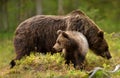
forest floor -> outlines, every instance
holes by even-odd
[[[61,55],[60,53],[52,54],[54,55],[48,54],[44,55],[44,54],[35,53],[31,53],[31,55],[23,58],[19,61],[16,61],[17,65],[14,68],[10,69],[10,65],[9,64],[11,60],[15,57],[15,53],[13,47],[13,42],[12,35],[10,34],[6,35],[2,34],[0,34],[0,78],[88,78],[89,74],[88,73],[96,67],[100,67],[104,69],[101,71],[96,72],[96,74],[91,78],[110,78],[108,77],[115,78],[120,78],[120,70],[114,73],[108,73],[105,71],[110,71],[114,70],[115,66],[119,64],[120,64],[120,35],[115,33],[109,34],[105,33],[105,37],[109,45],[110,52],[112,56],[112,59],[108,60],[105,59],[99,56],[97,56],[91,51],[89,51],[86,57],[85,69],[81,71],[79,70],[74,69],[73,64],[67,65],[66,66],[64,58]]]

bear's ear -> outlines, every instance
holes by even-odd
[[[85,15],[85,13],[83,11],[79,10],[75,10],[70,13],[73,14]]]
[[[62,35],[66,38],[68,39],[69,37],[67,33],[63,32],[62,31]]]
[[[57,33],[58,35],[62,33],[63,31],[62,30],[58,30]]]
[[[99,32],[98,30],[98,36],[102,38],[104,37],[104,32],[100,30]]]

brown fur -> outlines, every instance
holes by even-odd
[[[70,62],[70,61],[74,64],[75,68],[80,69],[82,69],[84,64],[85,57],[87,53],[88,49],[88,44],[87,40],[83,34],[79,32],[73,31],[64,31],[66,32],[62,31],[59,30],[58,33],[59,31],[58,37],[54,46],[53,47],[54,49],[58,51],[62,50],[63,51],[66,62],[68,65]]]
[[[15,50],[17,56],[16,56],[15,60],[18,60],[22,58],[23,56],[28,55],[29,55],[31,51],[41,52],[43,53],[50,52],[55,53],[55,52],[52,48],[55,43],[55,42],[57,38],[57,33],[56,35],[57,30],[71,30],[78,31],[84,34],[85,35],[87,39],[91,50],[93,50],[95,54],[99,55],[103,57],[111,58],[111,56],[109,52],[107,43],[105,39],[104,38],[104,34],[101,38],[98,34],[98,32],[101,31],[93,21],[84,13],[80,11],[74,11],[69,14],[65,16],[60,16],[42,15],[38,15],[28,19],[22,22],[17,28],[15,32],[14,42],[14,46]],[[11,63],[12,67],[14,66],[14,59]]]

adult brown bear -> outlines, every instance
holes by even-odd
[[[88,41],[90,49],[93,50],[94,53],[100,56],[104,57],[108,59],[111,58],[110,51],[109,53],[108,45],[105,39],[104,38],[104,34],[92,20],[84,13],[82,11],[76,10],[65,16],[61,16],[43,15],[38,15],[30,18],[22,22],[17,28],[15,32],[14,42],[14,46],[16,54],[17,55],[15,59],[11,61],[11,66],[12,68],[15,64],[14,60],[18,60],[22,58],[23,56],[28,55],[29,55],[31,51],[40,52],[44,53],[49,52],[55,53],[55,52],[52,47],[54,45],[57,38],[57,33],[56,35],[57,30],[71,30],[77,31],[83,33],[86,37]]]

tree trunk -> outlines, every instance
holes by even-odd
[[[4,28],[1,30],[5,30],[5,32],[8,28],[8,18],[7,5],[7,0],[2,0],[1,3],[1,18],[0,19],[3,21],[1,22],[2,24],[1,28]]]
[[[3,23],[2,20],[3,17],[2,16],[3,13],[2,8],[2,4],[3,6],[2,1],[0,1],[0,30],[2,30]]]
[[[58,0],[58,13],[59,15],[63,15],[64,14],[63,5],[63,0]]]
[[[19,0],[18,5],[19,11],[18,18],[20,23],[23,19],[24,17],[23,7],[24,5],[24,1],[23,0]]]
[[[42,0],[36,0],[36,13],[37,15],[42,14]]]

